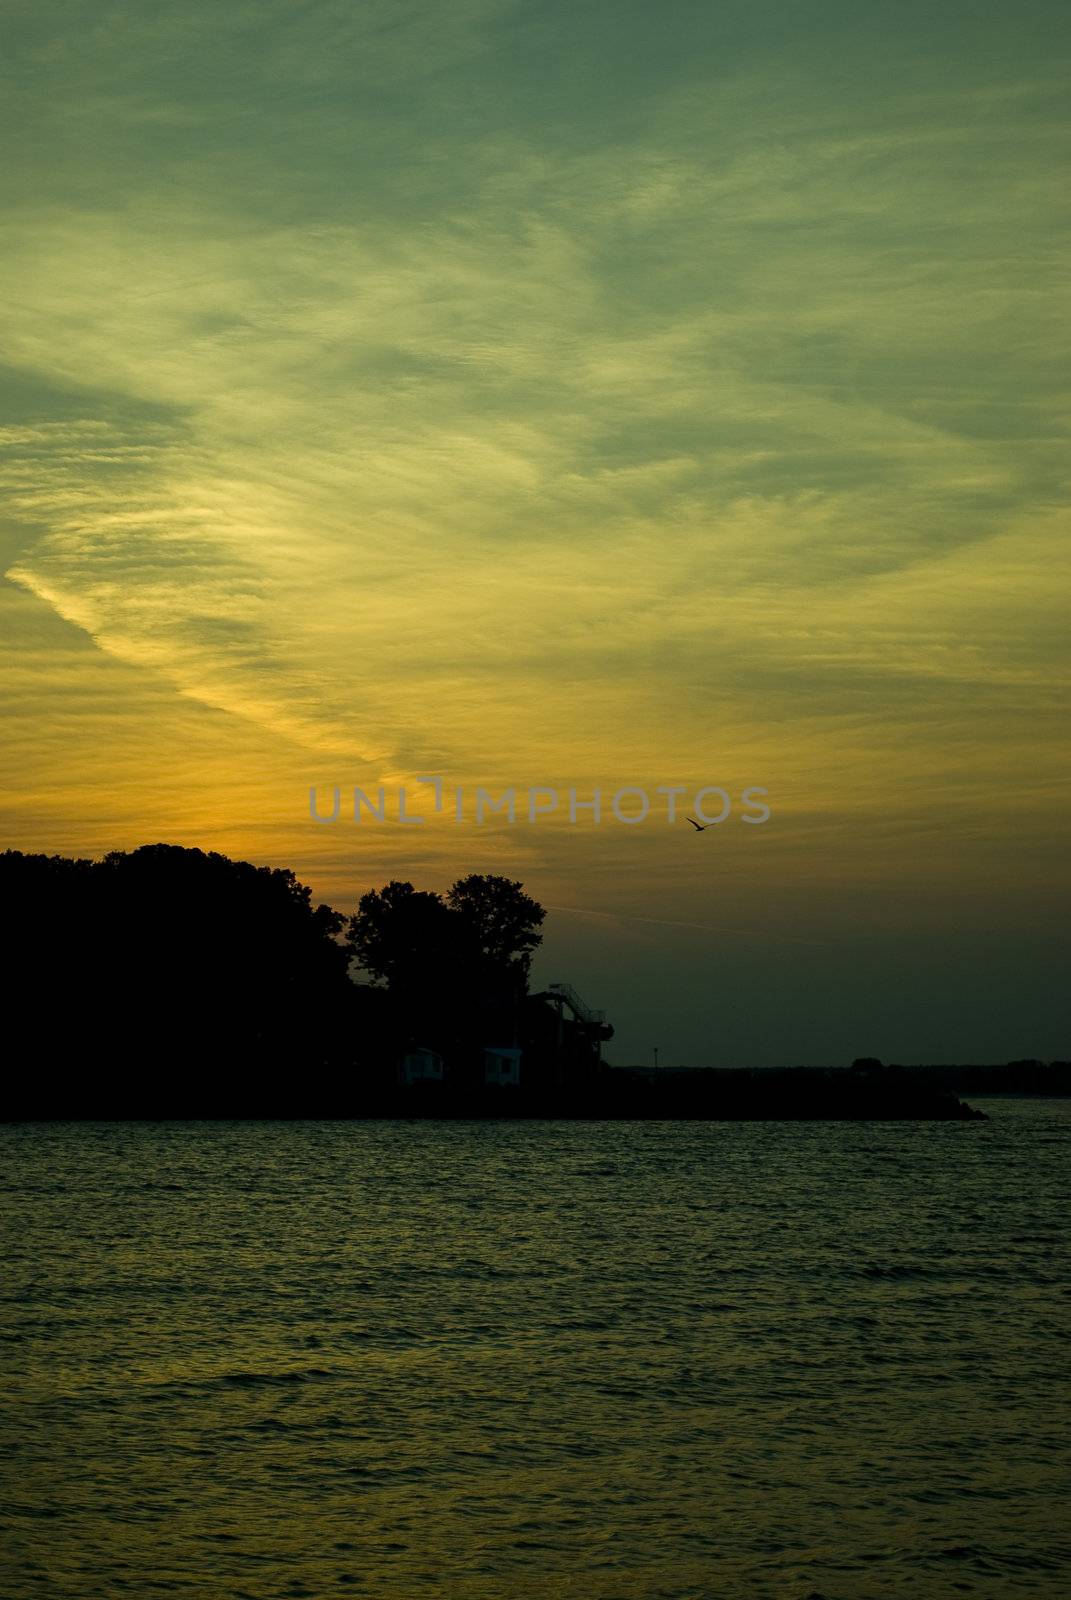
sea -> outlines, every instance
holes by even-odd
[[[5,1600],[296,1600],[446,1600],[812,1600],[957,1599],[1071,1595],[1068,1387],[1071,1288],[1066,1213],[1071,1101],[966,1097],[989,1114],[986,1123],[424,1121],[23,1123],[0,1126],[4,1254],[0,1325],[0,1595]]]

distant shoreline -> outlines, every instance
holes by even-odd
[[[192,1071],[173,1062],[137,1088],[97,1083],[92,1090],[67,1082],[39,1082],[10,1093],[0,1108],[1,1121],[405,1120],[700,1121],[732,1122],[855,1121],[985,1121],[985,1111],[961,1098],[1071,1099],[1067,1064],[1057,1062],[1026,1073],[1019,1064],[988,1068],[927,1067],[779,1068],[604,1068],[596,1078],[513,1085],[446,1081],[403,1084],[389,1080],[386,1070],[353,1077],[345,1086],[315,1070],[267,1084],[252,1070],[229,1071],[221,1062],[205,1063]]]
[[[452,1084],[360,1085],[345,1093],[324,1084],[270,1091],[237,1082],[186,1082],[181,1088],[118,1094],[26,1093],[3,1108],[3,1120],[395,1120],[730,1121],[981,1121],[986,1116],[947,1091],[915,1083],[897,1074],[873,1083],[853,1073],[816,1074],[800,1071],[757,1079],[750,1074],[672,1075],[663,1082],[610,1071],[596,1083],[539,1087]]]

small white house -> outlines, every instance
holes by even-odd
[[[521,1050],[516,1047],[484,1047],[484,1082],[489,1083],[515,1085],[519,1084]]]
[[[399,1081],[405,1085],[423,1082],[443,1082],[443,1057],[431,1049],[418,1047],[409,1051],[400,1061],[398,1071]]]

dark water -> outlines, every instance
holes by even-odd
[[[481,1123],[37,1125],[0,1127],[6,1255],[0,1330],[2,1354],[2,1600],[172,1595],[216,1597],[580,1597],[596,1600],[699,1600],[703,1597],[995,1597],[1071,1594],[1062,1500],[1070,1484],[1064,1415],[1071,1287],[1061,1191],[1071,1139],[1069,1104],[994,1100],[989,1124],[645,1124]]]

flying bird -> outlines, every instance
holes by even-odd
[[[689,816],[686,818],[697,831],[705,831],[706,828],[711,824],[701,825]]]

